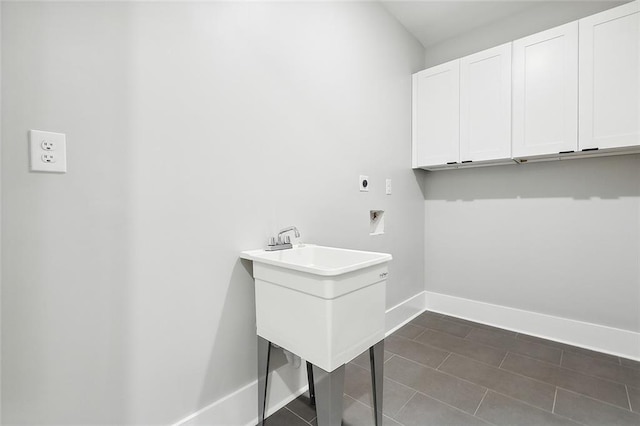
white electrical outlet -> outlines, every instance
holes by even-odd
[[[30,156],[30,170],[39,172],[66,173],[67,169],[66,158],[66,135],[61,133],[57,133],[34,130],[30,130],[29,134]]]
[[[41,159],[44,163],[55,163],[56,161],[56,156],[53,154],[42,154]]]
[[[51,140],[46,139],[44,140],[43,140],[41,144],[41,148],[44,150],[49,151],[55,150],[56,146],[55,142]]]
[[[361,192],[368,192],[369,190],[370,184],[368,176],[360,175],[359,178],[359,188]]]

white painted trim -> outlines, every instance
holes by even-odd
[[[257,404],[258,384],[256,380],[177,422],[173,426],[215,425],[220,426],[252,426],[257,424]],[[274,413],[306,391],[308,387],[307,382],[306,369],[301,367],[296,369],[287,364],[270,373],[269,380],[269,391],[267,415]],[[386,336],[391,334],[424,311],[425,307],[425,292],[422,292],[394,306],[386,311]]]
[[[539,337],[631,359],[640,360],[640,333],[626,330],[523,310],[432,292],[425,292],[426,304],[426,309],[436,312]]]
[[[385,336],[388,336],[412,320],[420,314],[426,309],[426,300],[425,298],[426,292],[423,291],[396,305],[386,311],[385,319],[386,325],[386,331]]]
[[[232,393],[218,400],[172,425],[176,426],[214,425],[219,426],[253,426],[257,424],[257,405],[258,385],[257,380],[244,386]],[[294,368],[288,364],[285,365],[271,372],[269,376],[269,382],[267,416],[276,412],[304,392],[307,388],[306,368]]]

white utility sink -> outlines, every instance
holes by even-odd
[[[241,257],[247,259],[272,265],[323,276],[334,276],[342,274],[389,261],[392,257],[388,254],[344,249],[306,244],[296,246],[292,249],[276,251],[255,250],[242,252]]]
[[[305,244],[279,251],[252,250],[242,252],[240,257],[253,261],[253,273],[255,281],[257,335],[300,356],[315,365],[329,372],[346,363],[384,338],[385,330],[385,311],[387,264],[393,257],[389,254],[343,249]]]

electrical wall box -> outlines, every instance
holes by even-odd
[[[30,171],[34,172],[67,173],[66,148],[66,134],[50,132],[37,130],[29,130]]]
[[[384,210],[372,210],[369,212],[370,226],[370,235],[374,236],[375,235],[380,235],[384,234],[384,214],[385,214]]]
[[[369,190],[370,184],[368,176],[360,175],[359,178],[359,188],[361,192],[368,192]]]

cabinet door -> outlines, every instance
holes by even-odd
[[[637,1],[579,20],[580,35],[579,62],[579,121],[580,149],[609,148],[640,145],[640,7]]]
[[[413,75],[413,112],[412,131],[413,153],[413,167],[417,168],[459,162],[459,59],[420,72]]]
[[[493,160],[510,158],[511,154],[511,42],[503,45],[474,54],[461,59],[460,70],[460,158],[461,162]]]
[[[514,157],[521,157],[552,154],[577,150],[578,87],[578,22],[576,21],[513,42],[513,132],[512,152]]]

